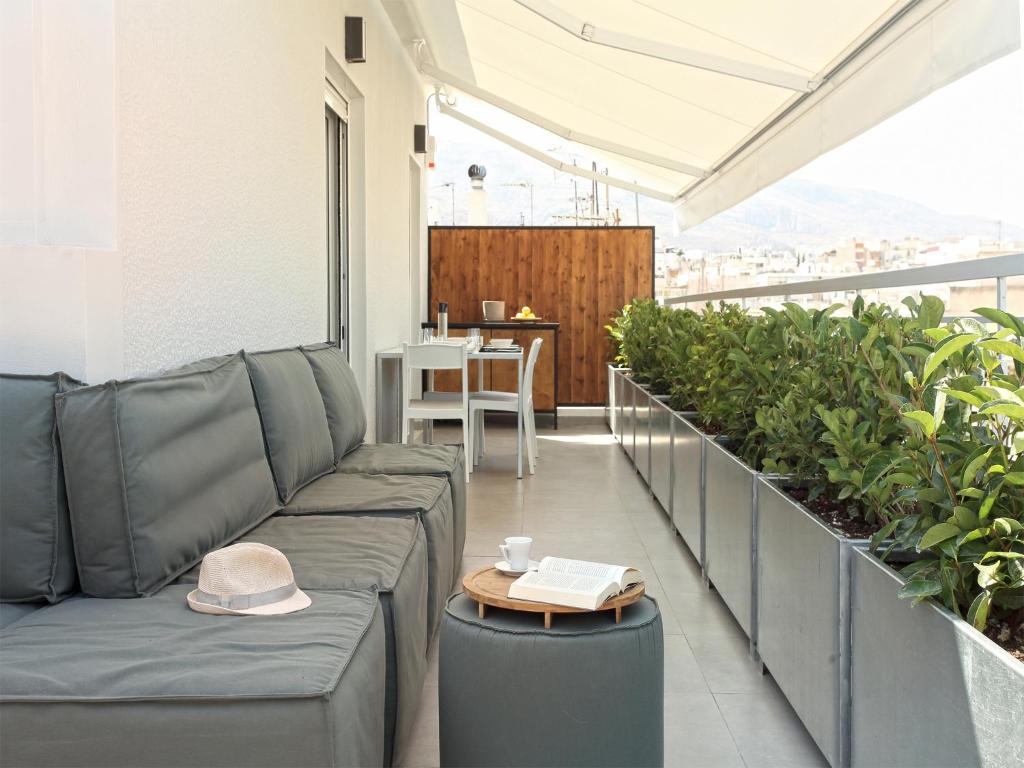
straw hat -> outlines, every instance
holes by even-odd
[[[259,543],[238,543],[209,553],[202,560],[197,588],[187,595],[187,602],[192,609],[202,613],[224,615],[269,615],[286,614],[304,609],[311,604],[311,599],[297,587],[289,561],[278,549]]]

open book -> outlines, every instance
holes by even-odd
[[[634,585],[643,582],[641,571],[629,567],[546,556],[540,563],[538,570],[525,573],[510,585],[508,597],[592,610],[598,609],[609,597],[616,595]]]

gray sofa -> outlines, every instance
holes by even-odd
[[[88,387],[63,375],[0,378],[0,765],[390,765],[407,743],[444,601],[456,584],[466,531],[462,446],[377,446],[364,444],[365,415],[354,377],[343,356],[330,344],[208,358],[157,376]],[[259,617],[210,616],[189,611],[184,599],[206,552],[239,540],[263,542],[284,551],[313,605],[295,615]]]

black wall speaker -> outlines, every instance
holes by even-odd
[[[345,16],[345,58],[348,63],[365,63],[365,25],[362,17]]]
[[[426,126],[422,124],[414,124],[414,152],[418,154],[425,154],[427,151],[427,137]]]

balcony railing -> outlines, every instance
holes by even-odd
[[[855,292],[859,295],[862,291],[892,288],[925,286],[946,283],[987,280],[995,280],[996,305],[999,309],[1008,310],[1008,278],[1024,275],[1024,252],[938,265],[868,273],[837,277],[826,277],[785,284],[753,286],[735,289],[692,294],[664,299],[667,306],[697,303],[808,295],[844,292]]]

